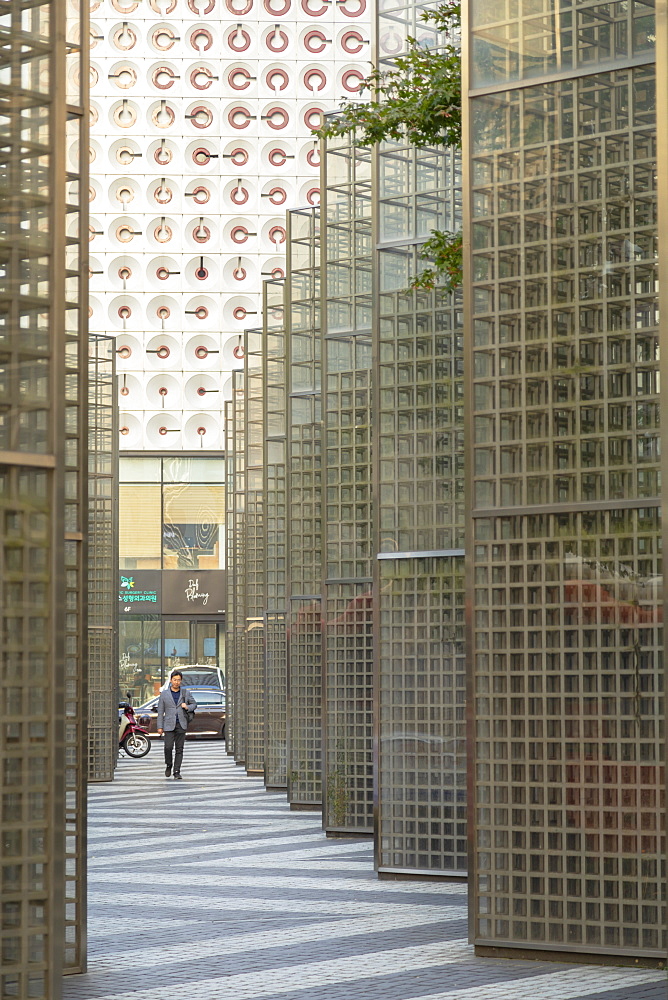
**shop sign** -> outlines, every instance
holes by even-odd
[[[222,613],[224,609],[226,575],[224,570],[186,570],[165,570],[163,574],[163,614],[193,614],[216,615]]]
[[[151,613],[156,614],[161,613],[161,572],[154,570],[138,570],[120,572],[119,587],[119,610],[121,614]]]

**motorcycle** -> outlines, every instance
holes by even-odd
[[[137,723],[130,698],[129,691],[126,696],[130,699],[126,702],[119,702],[119,721],[119,748],[123,749],[128,756],[135,759],[141,758],[147,755],[151,748],[151,742],[148,736],[148,730]]]

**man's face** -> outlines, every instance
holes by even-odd
[[[171,678],[171,685],[173,690],[177,691],[181,688],[182,678],[179,674]]]

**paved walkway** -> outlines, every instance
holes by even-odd
[[[325,839],[318,814],[289,811],[283,795],[265,792],[261,780],[247,777],[225,753],[224,743],[187,744],[182,783],[165,779],[160,745],[155,745],[145,761],[120,760],[115,783],[90,788],[90,930],[89,973],[65,979],[64,1000],[415,1000],[666,1000],[665,972],[475,958],[466,940],[466,888],[460,884],[378,881],[374,874],[370,842]]]

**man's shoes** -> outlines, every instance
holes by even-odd
[[[165,775],[166,777],[170,777],[172,772],[172,767],[168,765],[165,769]]]
[[[175,780],[182,780],[182,777],[180,773],[176,772],[175,772],[173,777],[174,777]]]

